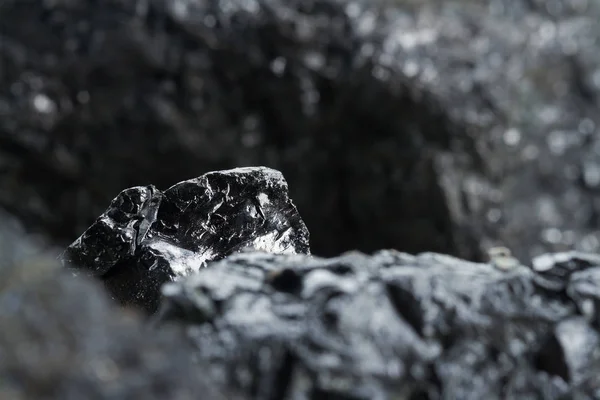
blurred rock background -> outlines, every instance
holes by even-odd
[[[369,252],[388,247],[410,252],[437,251],[479,261],[490,246],[504,244],[524,261],[544,251],[574,248],[595,252],[599,247],[600,169],[597,102],[600,91],[600,58],[598,50],[600,4],[594,0],[380,1],[363,3],[331,0],[205,0],[104,0],[1,0],[0,5],[0,205],[4,211],[0,225],[10,231],[13,218],[48,245],[62,248],[79,236],[123,188],[153,183],[162,188],[211,170],[250,165],[264,165],[282,170],[290,185],[291,194],[310,231],[313,254],[330,256],[352,248]]]

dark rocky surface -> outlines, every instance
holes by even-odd
[[[116,197],[108,208],[87,231],[68,247],[61,257],[63,265],[77,271],[101,278],[113,297],[123,304],[137,306],[154,313],[158,305],[161,284],[186,276],[204,267],[208,261],[220,259],[248,248],[273,253],[310,254],[308,230],[288,195],[288,186],[280,172],[264,167],[250,167],[208,173],[197,178],[181,182],[162,192],[152,186],[136,187],[125,190]]]
[[[503,271],[489,264],[477,264],[433,253],[414,256],[394,251],[382,251],[370,256],[355,252],[328,259],[298,255],[278,255],[255,253],[238,254],[214,263],[184,281],[166,285],[163,290],[166,298],[158,320],[184,322],[189,338],[195,343],[197,360],[209,361],[212,366],[209,373],[212,380],[234,386],[253,399],[565,399],[597,399],[600,395],[600,328],[597,324],[599,298],[600,256],[574,253],[550,254],[536,261],[534,269],[519,265]]]
[[[179,330],[167,327],[157,331],[150,330],[138,316],[115,309],[102,289],[98,284],[87,279],[73,277],[56,271],[59,264],[47,260],[43,263],[16,264],[0,267],[0,400],[59,400],[102,399],[109,400],[160,399],[189,400],[205,399],[226,400],[240,398],[232,392],[219,387],[205,376],[206,365],[190,362],[189,349]]]
[[[0,398],[149,398],[235,398],[217,387],[223,384],[255,399],[600,399],[600,260],[586,253],[558,253],[534,259],[530,268],[518,264],[544,252],[571,249],[600,252],[600,154],[598,103],[600,91],[600,5],[592,0],[390,0],[359,2],[343,0],[105,0],[0,0]],[[260,235],[260,206],[246,189],[227,198],[223,186],[211,194],[193,180],[162,192],[173,183],[210,171],[261,164],[281,170],[290,184],[291,194],[311,231],[312,251],[319,255],[336,255],[343,251],[394,248],[413,253],[436,251],[481,261],[491,245],[504,244],[487,266],[433,254],[408,255],[387,250],[370,256],[355,252],[332,259],[247,253],[244,249],[274,250],[272,237]],[[154,311],[160,284],[197,271],[196,276],[162,287],[167,300],[153,321],[156,331],[111,306],[94,282],[55,273],[44,255],[54,251],[46,244],[65,246],[91,226],[64,254],[68,266],[102,279],[113,298]],[[252,219],[249,225],[219,219],[210,206],[223,200],[228,215]],[[294,208],[287,215],[298,227],[300,253],[308,253],[307,233]],[[183,345],[183,335],[164,321],[181,323],[193,347]],[[280,203],[266,221],[279,222]],[[137,184],[119,195],[100,219],[96,220],[117,193]],[[174,214],[185,223],[175,230]],[[204,262],[228,256],[206,268]]]

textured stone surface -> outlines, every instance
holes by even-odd
[[[154,312],[158,304],[160,286],[165,282],[188,275],[205,266],[207,261],[217,260],[247,248],[274,253],[309,254],[309,232],[288,195],[288,186],[280,172],[264,167],[250,167],[208,173],[197,178],[181,182],[162,192],[153,186],[129,188],[120,193],[94,224],[66,249],[62,256],[64,266],[101,278],[113,296],[123,304],[140,306],[150,312]]]
[[[158,319],[183,321],[189,338],[196,344],[196,358],[211,362],[210,379],[233,385],[254,399],[315,399],[328,398],[351,399],[591,399],[600,397],[600,361],[598,319],[598,292],[584,283],[600,278],[600,257],[575,253],[549,255],[537,261],[534,269],[518,265],[506,270],[431,253],[413,256],[393,251],[380,251],[371,256],[353,252],[332,259],[312,258],[300,255],[239,254],[215,263],[184,281],[165,285],[166,300]]]
[[[0,400],[25,400],[29,399],[52,400],[77,400],[81,399],[108,400],[160,399],[195,400],[199,398],[221,400],[237,399],[236,394],[224,390],[208,380],[204,373],[209,367],[200,363],[193,364],[189,357],[190,349],[178,330],[166,327],[154,332],[135,315],[122,313],[111,305],[103,290],[96,283],[62,273],[48,273],[54,268],[48,263],[44,265],[21,264],[10,270],[3,268],[0,284]]]

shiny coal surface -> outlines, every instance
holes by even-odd
[[[488,264],[476,264],[444,255],[429,253],[414,256],[394,251],[382,251],[370,256],[355,252],[327,259],[299,255],[239,254],[218,262],[180,282],[167,284],[163,290],[166,298],[158,320],[182,322],[195,347],[196,360],[209,361],[213,367],[208,373],[214,382],[225,382],[253,399],[489,399],[596,399],[600,394],[600,332],[597,323],[600,289],[591,283],[600,280],[600,258],[594,255],[573,253],[556,254],[537,262],[539,270],[517,265],[507,271]],[[553,276],[562,286],[546,284]]]
[[[309,254],[309,235],[305,225],[289,197],[287,184],[280,172],[264,167],[249,167],[208,173],[197,178],[178,183],[163,192],[152,186],[130,188],[120,193],[105,212],[62,255],[63,264],[68,268],[101,278],[113,296],[123,304],[140,306],[151,313],[157,308],[160,285],[168,281],[186,276],[206,266],[206,262],[223,258],[233,253],[247,249],[277,253]]]

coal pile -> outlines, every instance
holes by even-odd
[[[327,259],[298,255],[240,254],[215,263],[184,281],[163,287],[166,297],[160,319],[184,321],[189,339],[195,344],[198,359],[211,361],[212,380],[237,387],[252,399],[399,399],[596,399],[600,394],[600,342],[599,307],[600,257],[574,253],[556,254],[537,261],[537,270],[522,266],[503,271],[489,264],[477,264],[439,254],[425,253],[414,256],[394,251],[381,251],[370,256],[355,252]]]
[[[287,195],[287,184],[280,173],[263,167],[213,172],[175,185],[164,193],[146,188],[134,188],[123,191],[94,225],[67,249],[61,258],[66,267],[100,278],[113,296],[124,305],[135,305],[152,314],[150,321],[153,332],[174,325],[182,330],[192,359],[204,367],[203,376],[216,387],[232,390],[249,399],[384,399],[405,398],[447,399],[598,398],[600,387],[600,256],[577,252],[548,254],[535,258],[530,265],[522,265],[505,250],[497,249],[488,263],[474,263],[434,252],[411,255],[393,250],[380,251],[370,255],[354,251],[331,259],[310,256],[307,244],[308,232]]]
[[[598,51],[600,6],[596,1],[560,0],[488,0],[481,2],[454,0],[440,2],[426,1],[397,1],[401,6],[387,11],[391,25],[384,47],[395,55],[385,57],[388,63],[414,79],[412,84],[433,95],[442,105],[443,112],[464,123],[465,131],[475,140],[476,152],[485,160],[483,168],[460,176],[447,166],[448,191],[454,193],[451,210],[475,231],[480,245],[486,248],[492,243],[503,243],[519,258],[525,261],[544,252],[576,250],[598,252],[600,240],[597,195],[600,175],[598,101],[600,93],[600,56]]]
[[[380,1],[340,0],[105,0],[0,0],[0,399],[323,399],[600,399],[600,207],[600,142],[598,112],[600,89],[600,5],[590,0]]]

